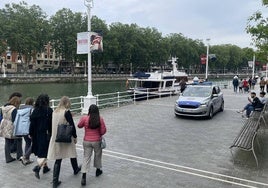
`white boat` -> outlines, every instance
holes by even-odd
[[[188,75],[184,72],[178,71],[176,62],[177,58],[172,58],[172,64],[173,68],[172,71],[162,71],[164,72],[159,71],[143,73],[139,72],[133,75],[133,78],[129,78],[127,81],[128,88],[128,92],[132,94],[132,95],[135,100],[140,100],[148,98],[163,96],[173,95],[179,93],[180,88],[179,84],[182,79],[186,80],[187,82],[187,77]]]

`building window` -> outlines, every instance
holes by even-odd
[[[11,56],[9,55],[7,55],[7,60],[10,60],[11,58]]]
[[[47,64],[47,61],[44,61],[44,64]]]
[[[12,68],[11,64],[7,64],[7,69],[11,69]]]
[[[50,55],[50,59],[54,58],[53,57],[53,55]]]
[[[45,55],[45,59],[46,58],[49,56]]]
[[[38,59],[37,64],[41,64],[41,61],[39,60]]]

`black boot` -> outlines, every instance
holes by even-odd
[[[37,166],[34,167],[33,170],[35,173],[35,177],[38,179],[40,179],[39,170],[40,172],[41,167],[37,165]]]
[[[46,164],[43,168],[43,172],[44,174],[50,171],[50,167],[49,169],[47,165]]]
[[[74,171],[74,175],[77,175],[81,170],[81,165],[78,166],[77,159],[78,158],[71,158],[70,161],[71,159],[71,164]]]
[[[61,183],[61,181],[59,181],[59,177],[61,165],[57,163],[54,164],[53,175],[53,188],[57,188]]]
[[[83,173],[82,176],[81,185],[84,186],[86,185],[86,173]]]
[[[102,173],[102,169],[101,171],[98,167],[96,170],[96,177],[100,176]]]

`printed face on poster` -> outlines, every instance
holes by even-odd
[[[94,53],[95,52],[102,52],[103,50],[103,46],[102,37],[99,33],[93,32],[87,33],[89,32],[84,32],[80,33],[77,33],[77,54],[87,54],[88,52],[88,34],[90,34],[90,52]]]

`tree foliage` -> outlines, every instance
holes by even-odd
[[[188,38],[180,33],[174,33],[164,36],[155,28],[144,28],[134,24],[113,23],[108,25],[96,16],[91,17],[91,31],[102,33],[104,50],[103,53],[92,53],[93,67],[103,67],[108,69],[111,63],[115,66],[116,72],[125,71],[129,71],[130,67],[133,67],[133,71],[142,70],[148,70],[154,66],[159,66],[161,67],[169,65],[168,60],[173,56],[177,56],[179,68],[193,73],[203,71],[205,66],[200,64],[200,54],[206,54],[206,46],[201,40]],[[8,46],[13,50],[27,56],[27,60],[37,52],[42,51],[44,45],[51,42],[57,53],[65,60],[71,62],[82,62],[87,61],[87,55],[76,55],[76,45],[77,33],[87,31],[88,15],[77,12],[73,12],[69,9],[64,8],[58,11],[49,18],[46,15],[39,6],[35,5],[30,6],[23,1],[18,4],[7,4],[4,8],[0,10],[0,42],[0,53],[4,52]],[[210,52],[216,55],[216,61],[209,64],[210,69],[219,70],[234,71],[246,66],[248,61],[252,59],[253,49],[242,49],[237,46],[229,44],[221,45],[210,46]],[[249,24],[247,30],[253,36],[258,47],[266,46],[268,34],[267,29],[267,19],[264,19],[261,13],[256,13],[250,18],[250,22],[258,22],[255,24]]]
[[[47,34],[48,33],[48,24],[46,20],[46,15],[39,6],[36,5],[28,6],[28,3],[22,2],[18,4],[11,3],[13,4],[7,4],[4,9],[1,9],[0,20],[1,26],[0,33],[1,39],[0,37],[2,47],[1,48],[2,53],[4,49],[8,45],[12,51],[17,51],[20,55],[24,55],[26,58],[26,64],[36,52],[40,50],[47,41],[49,37]]]

